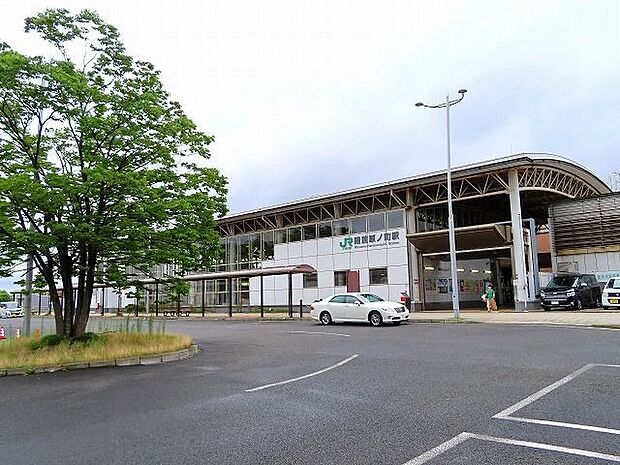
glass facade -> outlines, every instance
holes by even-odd
[[[273,262],[276,257],[276,248],[283,244],[317,240],[339,236],[391,229],[402,228],[404,224],[404,210],[396,210],[354,217],[295,226],[267,231],[221,238],[220,242],[221,248],[220,255],[213,267],[209,271],[232,271],[259,268],[266,266],[275,266]],[[204,285],[205,308],[222,307],[228,306],[229,292],[227,279],[207,280]],[[246,306],[250,304],[250,280],[246,278],[231,279],[233,307]],[[202,305],[202,282],[191,282],[190,295],[182,298],[182,304],[200,312]],[[305,290],[319,287],[319,277],[317,273],[303,275],[302,285]],[[380,283],[387,284],[387,268],[379,270],[371,270],[371,284]],[[176,274],[173,266],[160,266],[153,272],[156,277],[172,276]],[[346,286],[347,271],[333,271],[334,286]],[[163,285],[160,289],[160,303],[166,291]],[[149,290],[150,300],[154,302],[154,288]]]

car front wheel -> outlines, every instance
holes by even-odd
[[[577,297],[574,302],[574,308],[577,310],[582,310],[583,308],[583,303],[581,299],[582,298]]]
[[[374,326],[379,326],[382,324],[383,320],[381,314],[378,312],[374,311],[370,313],[369,318],[370,323]]]
[[[545,311],[549,311],[551,308],[551,306],[543,305],[542,304],[542,309]]]
[[[332,323],[332,319],[330,313],[326,311],[325,311],[320,314],[320,320],[321,324],[326,325],[328,325]]]

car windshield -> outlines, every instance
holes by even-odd
[[[575,276],[555,276],[546,287],[551,288],[572,287],[576,283],[577,279]]]
[[[606,288],[611,289],[620,289],[620,278],[613,278],[611,279],[610,279],[606,287]]]
[[[4,308],[11,309],[15,309],[19,307],[17,302],[2,302],[0,305],[1,306]]]
[[[363,297],[370,302],[380,302],[385,300],[376,295],[372,294],[368,294],[364,293],[366,294],[361,294],[362,298]]]

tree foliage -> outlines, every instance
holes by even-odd
[[[130,269],[147,270],[157,264],[174,264],[180,273],[209,266],[219,251],[219,239],[214,229],[214,218],[225,213],[226,180],[216,169],[206,164],[212,137],[200,131],[164,89],[157,71],[152,64],[128,57],[116,28],[104,22],[95,12],[85,10],[75,15],[64,9],[54,9],[26,19],[26,32],[38,34],[54,51],[48,56],[26,56],[0,41],[0,268],[5,272],[28,253],[33,254],[36,267],[50,290],[58,334],[73,337],[82,335],[86,327],[94,283],[99,282],[120,288],[131,283]],[[60,286],[64,290],[62,300],[57,291]]]
[[[12,299],[11,295],[5,290],[0,290],[0,302],[2,302],[11,301]]]

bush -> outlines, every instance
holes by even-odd
[[[30,344],[32,350],[37,350],[46,347],[54,346],[59,344],[67,339],[63,336],[55,334],[52,334],[44,336],[39,340],[33,340]]]
[[[105,335],[95,333],[91,332],[86,332],[83,336],[76,338],[71,339],[70,343],[82,343],[85,345],[89,345],[96,342],[101,341],[105,341],[106,337]]]
[[[36,350],[57,345],[65,341],[69,342],[70,344],[81,343],[84,345],[90,345],[96,342],[105,340],[106,336],[97,333],[87,332],[83,336],[76,338],[69,338],[53,334],[44,336],[39,340],[31,341],[30,346],[32,350]]]

